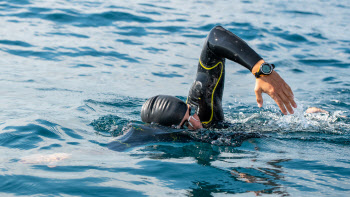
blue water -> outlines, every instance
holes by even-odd
[[[263,195],[270,196],[345,196],[350,195],[350,24],[350,1],[333,0],[287,1],[235,1],[219,0],[215,1],[153,0],[114,1],[110,0],[60,0],[50,1],[28,0],[0,0],[0,196],[224,196],[228,195],[247,196]],[[295,115],[283,116],[269,96],[264,96],[264,109],[259,109],[255,101],[254,88],[254,77],[243,67],[228,61],[226,67],[226,79],[223,105],[226,121],[243,126],[245,132],[259,131],[264,137],[246,140],[239,146],[218,146],[201,142],[179,143],[172,142],[154,143],[120,152],[108,149],[107,145],[130,123],[140,124],[140,109],[145,99],[158,94],[169,94],[185,99],[189,88],[194,79],[201,48],[207,33],[214,25],[221,25],[240,36],[266,60],[277,65],[277,71],[293,89],[298,105]],[[329,114],[304,114],[305,109],[313,106],[327,110]]]

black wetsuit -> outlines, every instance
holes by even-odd
[[[225,69],[225,58],[237,62],[251,71],[254,65],[262,58],[241,39],[236,35],[220,26],[215,26],[210,32],[204,44],[199,61],[196,79],[191,88],[186,102],[192,106],[197,106],[197,113],[204,127],[215,127],[224,121],[224,116],[222,106],[222,99],[224,87]]]

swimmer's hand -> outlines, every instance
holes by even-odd
[[[274,71],[269,75],[265,76],[261,76],[261,77],[256,79],[255,91],[256,97],[257,102],[259,107],[262,107],[263,103],[263,102],[262,94],[263,92],[267,94],[276,102],[283,114],[287,115],[287,109],[290,114],[293,114],[294,112],[292,107],[297,108],[297,106],[294,100],[294,95],[291,89],[288,84],[284,81],[276,71]]]

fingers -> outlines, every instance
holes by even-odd
[[[289,103],[292,107],[297,108],[297,105],[295,101],[294,100],[294,96],[293,92],[289,86],[289,85],[285,83],[284,86],[283,92],[285,96],[286,97],[284,101],[289,105]]]
[[[284,90],[280,88],[274,89],[276,88],[270,88],[271,91],[267,93],[270,95],[270,96],[276,103],[280,109],[283,114],[286,115],[288,114],[287,111],[291,114],[295,113],[294,112],[292,105],[294,104],[296,105],[294,101],[294,97],[292,93],[287,91],[282,91]]]
[[[284,94],[280,94],[282,95],[279,95],[284,105],[287,109],[290,114],[293,114],[294,112],[293,108],[292,108],[289,98]]]
[[[255,91],[257,103],[259,108],[261,108],[263,104],[262,91],[261,89],[256,89]]]
[[[288,84],[284,82],[284,87],[285,91],[284,91],[287,97],[290,97],[294,98],[294,95],[292,90]]]
[[[294,108],[297,108],[297,105],[295,101],[294,102],[294,98],[290,100],[290,102]]]
[[[273,92],[270,92],[270,95],[275,101],[277,103],[283,114],[287,115],[287,111],[291,114],[295,113],[294,112],[293,107],[296,107],[296,104],[294,100],[294,96],[292,91],[290,87],[283,81],[280,87],[282,88],[276,88],[278,89],[271,88]]]
[[[285,83],[284,88],[285,86],[285,88],[284,92],[292,106],[295,108],[297,108],[297,105],[295,101],[294,100],[294,95],[292,90],[289,85]]]
[[[294,112],[293,107],[296,108],[297,108],[297,105],[294,100],[294,95],[292,90],[288,84],[281,78],[279,78],[279,82],[278,82],[280,86],[281,87],[276,89],[280,100],[281,100],[284,106],[284,108],[286,108],[290,114],[293,114]],[[281,108],[281,111],[285,114],[282,110]]]
[[[286,98],[285,99],[285,103],[287,103],[294,107],[295,108],[297,108],[297,105],[295,101],[294,100],[294,96],[288,96],[288,93],[284,92]]]
[[[284,104],[282,100],[277,94],[272,94],[274,95],[270,95],[271,97],[276,103],[279,107],[281,111],[284,115],[287,115],[287,111]]]

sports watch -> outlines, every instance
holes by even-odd
[[[258,78],[262,75],[270,75],[275,67],[275,65],[274,64],[270,64],[265,62],[261,64],[259,69],[258,72],[257,72],[254,74],[256,78]]]

